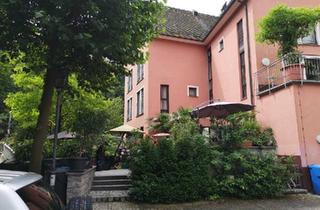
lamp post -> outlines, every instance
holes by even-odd
[[[55,186],[55,182],[56,162],[56,158],[57,148],[58,138],[59,126],[61,109],[62,99],[62,95],[63,89],[66,83],[67,79],[67,72],[63,71],[62,71],[57,78],[56,81],[55,85],[57,97],[56,106],[55,120],[54,137],[53,151],[52,166],[52,173],[50,179],[50,186],[53,187]]]

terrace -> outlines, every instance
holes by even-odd
[[[320,83],[320,55],[293,54],[289,54],[274,62],[269,65],[264,67],[255,73],[255,79],[256,95],[262,95],[270,93],[279,89],[284,88],[294,83],[298,83],[313,82]]]

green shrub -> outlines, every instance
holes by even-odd
[[[190,132],[190,128],[196,128],[197,126],[190,118],[182,123],[176,123],[174,127],[176,133],[171,138],[159,140],[157,144],[153,144],[150,139],[145,139],[132,149],[133,154],[129,164],[132,171],[132,179],[133,187],[130,193],[133,199],[140,202],[157,203],[168,203],[192,201],[204,199],[208,199],[212,194],[215,185],[213,180],[209,173],[209,169],[211,158],[210,148],[205,143],[203,138],[199,132]],[[189,135],[182,135],[184,133]]]
[[[219,185],[219,191],[215,192],[222,196],[245,198],[264,198],[273,197],[281,195],[286,188],[289,181],[293,176],[291,162],[285,164],[276,156],[272,154],[260,155],[255,155],[245,150],[240,150],[229,153],[221,153],[215,157],[212,162],[212,166],[215,172],[214,176],[217,177]]]
[[[246,140],[252,141],[253,145],[258,146],[270,146],[275,144],[273,132],[271,128],[264,129],[260,126],[255,117],[255,112],[242,112],[230,115],[225,119],[217,119],[215,118],[211,119],[212,125],[211,127],[214,133],[212,141],[227,150],[239,148],[242,142]]]

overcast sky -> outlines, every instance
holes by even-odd
[[[195,10],[201,13],[209,14],[212,15],[219,16],[221,12],[221,9],[223,5],[227,0],[167,0],[167,5],[172,7],[179,8],[187,10]]]

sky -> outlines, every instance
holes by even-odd
[[[221,12],[221,9],[224,4],[227,0],[167,0],[167,5],[172,7],[179,8],[187,10],[195,10],[201,13],[209,14],[212,15],[219,16]]]

